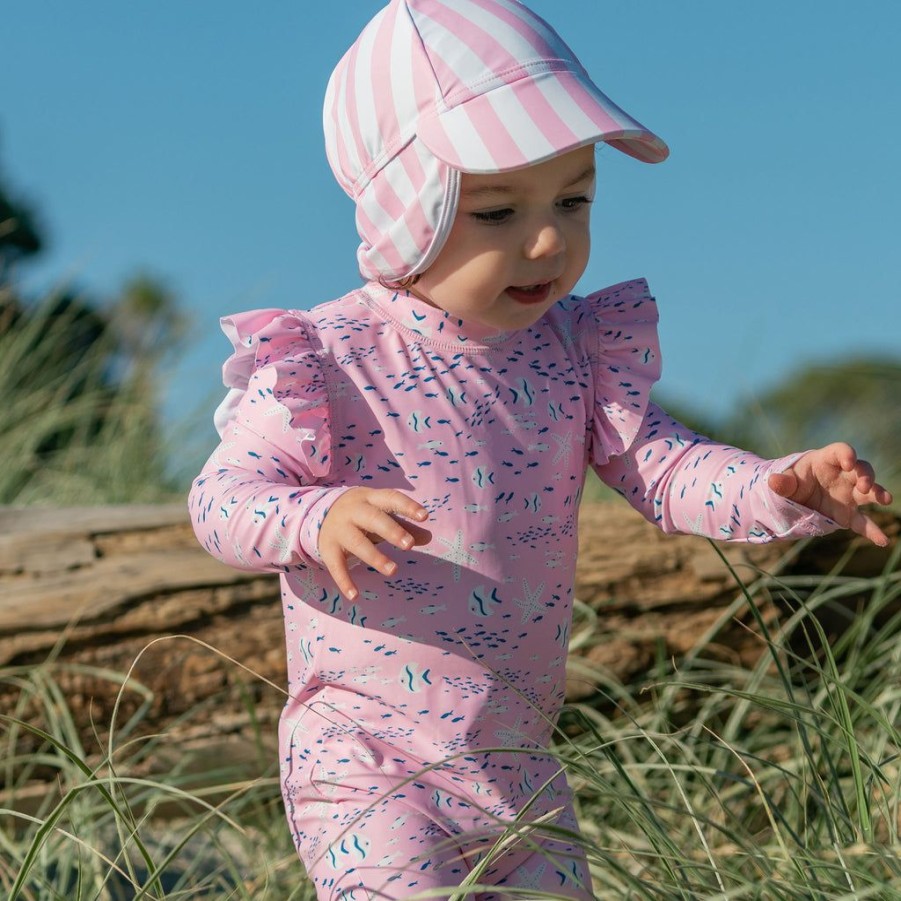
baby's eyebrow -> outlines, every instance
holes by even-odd
[[[510,195],[516,193],[519,189],[515,186],[500,182],[495,184],[491,184],[474,187],[463,187],[460,195],[467,198],[478,198],[484,196]],[[563,190],[568,189],[582,182],[595,177],[596,171],[595,164],[591,164],[564,186]]]
[[[596,167],[592,164],[591,164],[564,187],[568,188],[572,187],[584,181],[596,177]]]

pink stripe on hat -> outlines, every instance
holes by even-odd
[[[524,108],[530,110],[532,121],[536,127],[547,140],[549,144],[557,146],[570,143],[575,147],[579,142],[579,137],[561,116],[547,98],[539,91],[526,91],[524,82],[520,81],[513,85],[513,92]]]
[[[431,46],[430,59],[441,58],[444,66],[446,84],[458,83],[466,92],[465,96],[455,96],[452,102],[457,103],[481,93],[480,84],[483,79],[493,76],[502,82],[508,83],[516,78],[515,69],[511,71],[509,51],[493,34],[472,18],[468,18],[448,4],[434,4],[428,14],[421,17],[423,23],[427,22],[432,26],[437,38]],[[473,71],[483,72],[471,87]],[[442,51],[448,52],[450,62],[443,60]],[[491,22],[503,25],[497,18]]]
[[[363,277],[396,279],[425,269],[438,254],[450,230],[456,209],[460,172],[499,172],[534,164],[589,143],[604,142],[645,162],[661,162],[668,153],[665,143],[609,100],[592,82],[573,53],[553,29],[518,0],[393,0],[373,18],[336,67],[327,88],[323,119],[328,159],[342,188],[358,203],[357,225],[362,241],[357,255]]]
[[[519,34],[525,42],[531,45],[539,56],[543,58],[548,58],[554,56],[554,49],[544,36],[539,29],[539,22],[551,36],[555,34],[551,28],[536,14],[529,12],[529,22],[524,21],[522,17],[516,13],[514,4],[507,4],[493,0],[469,0],[471,5],[479,7],[494,18],[504,23]]]
[[[514,138],[490,103],[464,107],[465,114],[483,141],[490,157],[495,171],[510,168],[518,168],[529,164],[529,158]],[[458,169],[465,170],[467,146],[459,140],[453,147],[454,158],[443,160]]]

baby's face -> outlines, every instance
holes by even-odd
[[[537,321],[553,304],[570,293],[587,265],[590,250],[589,213],[595,185],[594,146],[587,146],[536,165],[506,173],[483,175],[462,174],[459,208],[448,240],[437,258],[412,289],[413,294],[463,320],[506,331],[527,327]]]

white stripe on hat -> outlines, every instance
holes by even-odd
[[[537,88],[562,119],[573,132],[580,132],[589,131],[593,129],[602,130],[604,123],[600,122],[588,115],[578,102],[575,95],[556,77],[546,79],[537,79],[535,83]],[[615,124],[622,124],[620,118],[614,114],[616,108],[608,102],[603,104],[603,112],[607,113]],[[587,93],[582,86],[578,85],[572,89],[579,92]],[[592,97],[593,105],[598,105],[596,100]]]
[[[466,77],[467,72],[485,72],[486,67],[484,62],[471,46],[436,20],[423,13],[419,13],[416,18],[416,24],[428,48],[428,56],[433,63],[437,60],[440,64],[436,73],[440,82],[444,84],[445,90],[448,84],[458,84],[465,85],[469,81]]]
[[[391,270],[395,270],[405,258],[397,246],[404,240],[395,234],[404,230],[402,217],[391,217],[376,195],[377,190],[382,189],[380,181],[370,183],[362,197],[361,207],[371,225],[366,234],[371,238],[369,242],[374,251],[386,262]]]
[[[441,128],[448,146],[449,152],[446,162],[453,167],[462,170],[466,169],[463,163],[462,153],[471,154],[478,154],[480,158],[485,157],[494,159],[483,136],[467,116],[461,114],[455,124],[455,129],[453,137],[444,130],[439,119],[434,119],[434,127]]]
[[[495,103],[493,95],[487,94],[488,99],[495,114],[503,126],[511,143],[516,145],[525,160],[540,159],[554,154],[555,149],[542,132],[540,125],[516,97],[506,97],[502,103]],[[515,139],[518,134],[519,140]]]
[[[412,38],[411,25],[405,9],[398,16],[392,35],[390,58],[390,90],[397,124],[397,135],[410,131],[417,118],[418,106],[416,93],[417,77],[413,54],[409,51]]]
[[[496,20],[505,22],[508,28],[515,30],[522,38],[536,49],[542,58],[547,58],[548,51],[558,56],[561,50],[561,38],[541,17],[518,2],[511,2],[511,0],[464,0],[466,2],[483,7]],[[572,55],[568,47],[563,46],[567,56]],[[493,33],[494,29],[489,29]]]
[[[361,150],[357,159],[371,160],[381,152],[380,130],[377,114],[377,96],[374,85],[373,70],[375,66],[385,65],[385,61],[375,59],[373,53],[380,31],[387,25],[383,16],[379,27],[366,30],[361,36],[357,48],[353,70],[353,80],[349,82],[348,88],[353,94],[356,121],[354,131],[354,139],[357,147]]]
[[[414,168],[404,157],[409,155],[413,145],[409,145],[405,152],[394,159],[367,186],[358,199],[358,204],[365,210],[367,222],[372,223],[365,236],[379,258],[389,262],[392,271],[422,254],[423,235],[429,235],[434,229],[434,219],[423,210],[421,202],[421,191],[409,178],[407,168]],[[424,172],[416,160],[415,170]]]
[[[338,87],[339,79],[334,73],[328,83],[323,114],[323,122],[327,157],[335,175],[341,186],[346,192],[351,193],[352,180],[349,176],[348,171],[342,160],[341,142],[337,127],[338,109],[340,102]]]
[[[396,270],[396,261],[389,262],[381,252],[371,242],[367,241],[365,236],[375,234],[379,231],[366,214],[363,204],[358,204],[356,214],[356,220],[358,232],[364,240],[358,248],[357,255],[360,270],[364,277],[373,278],[379,273],[392,272]]]
[[[531,17],[528,24],[523,20],[521,7],[498,0],[494,0],[489,4],[481,3],[476,0],[457,0],[455,7],[466,20],[503,46],[507,53],[525,62],[522,52],[524,43],[528,43],[534,51],[533,55],[535,59],[546,59],[549,51],[556,55],[561,51],[560,42],[549,29],[533,30],[536,17]],[[567,53],[565,58],[571,58],[571,53]]]
[[[352,94],[351,87],[349,83],[349,67],[345,66],[341,72],[338,86],[337,127],[337,133],[339,145],[339,152],[342,156],[342,164],[346,172],[353,175],[353,182],[361,170],[362,164],[361,159],[357,151],[357,144],[354,134],[354,123],[350,117],[351,109],[356,107],[348,99]]]

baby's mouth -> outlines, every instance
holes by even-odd
[[[520,303],[526,304],[539,303],[544,302],[550,294],[552,282],[545,282],[532,285],[522,286],[509,286],[506,292],[510,297]]]

